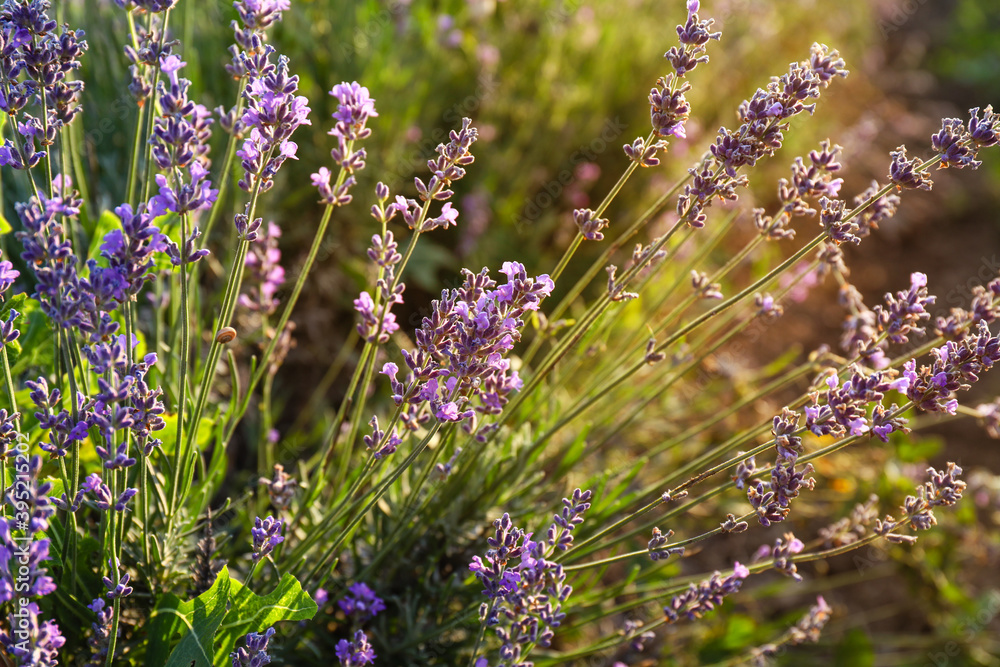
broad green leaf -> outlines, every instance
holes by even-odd
[[[191,601],[181,601],[176,595],[168,594],[162,596],[150,619],[149,644],[146,659],[146,667],[212,667],[216,663],[212,661],[216,634],[220,624],[227,614],[227,605],[231,592],[228,568],[223,567],[211,588]],[[173,650],[169,650],[174,636],[179,634],[181,638]]]
[[[230,609],[219,629],[218,637],[219,641],[215,655],[216,665],[225,665],[229,655],[235,648],[236,642],[250,632],[261,632],[281,621],[310,620],[318,610],[317,604],[308,593],[303,590],[298,580],[287,572],[282,578],[275,590],[263,597],[257,595],[234,579],[230,583],[232,592]],[[218,577],[228,576],[224,570]]]

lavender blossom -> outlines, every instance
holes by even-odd
[[[87,607],[97,615],[97,621],[91,624],[93,634],[88,641],[92,651],[91,660],[87,663],[88,667],[100,667],[106,663],[106,657],[109,649],[113,616],[113,606],[106,603],[103,598],[98,597]]]
[[[774,568],[783,574],[792,578],[797,581],[802,581],[802,576],[797,573],[797,567],[791,559],[793,555],[801,552],[804,548],[803,542],[795,537],[792,533],[788,532],[776,539],[774,546],[764,545],[758,550],[754,560],[760,560],[772,557]]]
[[[657,526],[652,529],[652,537],[647,544],[647,550],[651,561],[667,560],[671,555],[683,555],[685,550],[684,547],[670,548],[664,548],[667,544],[669,539],[675,532],[668,529],[666,533],[661,532]]]
[[[342,667],[361,667],[365,665],[374,663],[376,656],[369,642],[366,634],[361,630],[356,630],[353,641],[342,639],[338,642],[335,648],[335,654],[341,666]]]
[[[239,647],[235,652],[231,652],[232,667],[262,667],[270,663],[271,659],[267,652],[269,641],[276,632],[273,627],[269,627],[264,633],[251,632],[244,637],[245,647]]]
[[[239,22],[233,21],[231,25],[235,35],[235,40],[238,47],[243,50],[253,52],[255,45],[254,37],[263,41],[266,37],[266,30],[281,19],[282,12],[287,11],[291,6],[290,0],[237,0],[232,4],[239,14]]]
[[[778,454],[775,464],[771,471],[771,479],[767,482],[762,481],[750,482],[749,478],[753,471],[746,471],[734,478],[739,486],[741,482],[746,486],[747,497],[752,507],[757,513],[759,522],[765,527],[784,520],[790,511],[790,501],[797,497],[803,488],[814,489],[815,479],[805,477],[815,469],[809,463],[797,472],[795,468],[797,459],[802,450],[801,439],[797,436],[800,414],[785,407],[781,415],[774,417],[772,429]]]
[[[468,567],[485,587],[483,593],[494,602],[481,609],[481,621],[494,629],[502,644],[499,652],[502,662],[517,665],[526,655],[525,646],[548,647],[566,615],[560,609],[573,590],[565,583],[566,575],[561,565],[547,559],[553,552],[567,548],[572,542],[571,531],[583,521],[582,515],[590,506],[591,491],[576,489],[571,499],[564,499],[562,513],[554,515],[554,523],[548,528],[546,541],[531,541],[531,535],[514,527],[507,513],[494,522],[495,534],[487,540],[490,548],[485,555],[485,563],[476,555]],[[520,563],[514,568],[510,562],[519,557]]]
[[[308,119],[309,110],[306,97],[294,95],[298,89],[298,76],[290,76],[288,69],[288,58],[280,56],[276,65],[270,62],[270,56],[275,50],[268,45],[260,56],[248,56],[245,52],[242,57],[249,76],[249,81],[243,93],[247,108],[241,119],[242,125],[248,132],[241,149],[235,153],[241,158],[244,175],[238,183],[245,192],[252,192],[255,188],[264,193],[273,186],[273,178],[285,160],[296,156],[297,145],[289,139],[300,125],[311,125]]]
[[[210,208],[219,191],[212,189],[208,174],[209,161],[206,157],[210,135],[208,127],[212,121],[207,110],[188,99],[187,92],[191,81],[180,77],[178,73],[186,64],[177,55],[167,55],[160,58],[160,70],[167,75],[168,83],[160,82],[158,86],[158,98],[161,114],[156,117],[150,142],[152,158],[160,169],[171,175],[173,183],[169,182],[166,176],[158,174],[156,181],[160,192],[150,200],[149,208],[154,217],[170,211],[180,214]],[[186,170],[187,178],[181,178]]]
[[[26,437],[18,431],[16,425],[20,417],[20,412],[8,412],[8,410],[0,408],[0,461],[5,461],[17,454],[17,445],[21,442],[26,440]]]
[[[656,134],[661,137],[672,136],[682,138],[686,137],[684,125],[690,114],[690,105],[683,95],[690,89],[690,84],[679,81],[702,63],[708,62],[707,42],[721,39],[721,32],[711,32],[714,19],[701,20],[698,15],[699,2],[689,2],[686,23],[675,27],[681,47],[673,46],[663,55],[674,71],[658,80],[656,87],[651,90],[649,96],[651,123]],[[628,155],[630,147],[632,151],[629,157],[645,166],[655,166],[655,151],[665,147],[664,143],[658,142],[652,146],[634,144],[625,150]],[[654,149],[653,155],[646,154],[649,147]]]
[[[17,522],[16,529],[24,531],[31,536],[48,530],[50,517],[55,514],[55,508],[48,496],[52,488],[52,482],[41,482],[42,456],[35,455],[30,458],[18,457],[15,461],[14,470],[17,481],[5,490],[4,502],[14,510],[14,518]]]
[[[819,151],[811,151],[809,155],[810,166],[806,166],[805,162],[801,157],[797,157],[791,167],[792,175],[791,179],[780,179],[777,193],[781,206],[774,216],[765,215],[765,209],[754,209],[755,225],[760,233],[768,240],[794,239],[795,231],[789,227],[791,220],[796,217],[815,215],[816,210],[811,207],[807,199],[817,199],[823,197],[836,197],[844,180],[832,177],[843,167],[836,161],[842,148],[826,140],[822,142]]]
[[[373,455],[376,460],[382,459],[394,453],[402,441],[397,435],[396,429],[394,427],[387,437],[385,432],[379,428],[379,424],[377,416],[373,416],[369,424],[373,430],[372,434],[363,436],[363,440],[366,447]],[[396,366],[393,364],[385,364],[388,366]]]
[[[269,221],[266,234],[256,234],[255,242],[250,245],[245,262],[248,272],[248,292],[240,295],[238,303],[252,311],[267,315],[274,314],[279,302],[276,295],[285,280],[285,272],[281,264],[281,252],[278,246],[278,240],[281,235],[281,227]]]
[[[3,293],[8,290],[19,276],[20,272],[14,269],[12,263],[6,260],[0,261],[0,304],[3,300]]]
[[[360,624],[373,618],[386,609],[383,600],[375,595],[374,591],[362,582],[358,582],[348,587],[348,594],[337,603],[341,610],[356,623]]]
[[[277,545],[285,540],[281,533],[283,526],[283,520],[268,516],[262,520],[256,516],[254,527],[251,531],[253,540],[252,559],[255,564],[269,555]]]
[[[806,104],[806,100],[818,98],[822,89],[828,86],[833,77],[844,77],[848,73],[837,52],[819,44],[814,44],[808,61],[791,64],[787,73],[772,80],[765,89],[759,89],[751,99],[742,103],[738,112],[742,125],[735,132],[722,127],[714,145],[710,148],[713,158],[700,169],[691,169],[692,182],[686,185],[677,203],[677,213],[689,225],[696,228],[703,227],[708,217],[704,211],[715,197],[732,200],[737,199],[736,188],[745,186],[747,182],[745,175],[739,175],[738,170],[745,166],[754,166],[759,159],[773,154],[783,143],[783,132],[788,126],[788,119],[803,112],[813,113],[816,104]]]
[[[592,491],[588,490],[584,491],[575,488],[571,499],[563,499],[563,508],[560,513],[554,515],[554,522],[550,527],[546,537],[550,546],[561,551],[567,550],[573,543],[572,531],[584,521],[583,515],[591,506]]]
[[[894,543],[912,544],[917,540],[917,536],[900,534],[893,532],[906,525],[915,530],[926,530],[937,524],[937,520],[933,513],[933,508],[941,506],[952,506],[960,500],[967,485],[957,477],[963,473],[962,469],[952,462],[948,462],[946,471],[939,471],[931,467],[926,470],[930,480],[917,487],[916,496],[907,496],[902,507],[903,518],[897,522],[892,516],[886,516],[884,520],[875,520],[874,533],[884,537]]]
[[[478,138],[478,130],[471,126],[471,118],[462,118],[462,129],[449,131],[449,144],[440,144],[436,147],[437,157],[428,161],[427,165],[433,175],[426,184],[419,178],[414,179],[419,198],[425,202],[430,200],[447,201],[455,194],[449,189],[454,182],[463,178],[466,173],[464,167],[473,163],[475,159],[470,150],[472,145]],[[447,227],[449,223],[454,223],[454,216],[446,212],[452,210],[446,204],[439,218],[425,221],[423,231],[439,226]]]
[[[17,664],[24,667],[53,667],[59,663],[59,650],[66,642],[56,622],[50,620],[40,621],[39,617],[40,611],[38,605],[33,601],[9,614],[7,627],[0,630],[0,644],[8,654],[17,660]],[[18,628],[17,633],[12,630]]]
[[[521,380],[504,357],[520,338],[521,317],[529,311],[537,310],[542,299],[551,293],[554,285],[547,275],[529,279],[523,266],[514,262],[505,262],[502,269],[508,280],[507,285],[497,286],[486,269],[476,275],[465,269],[463,285],[458,289],[442,291],[441,299],[432,302],[432,314],[424,319],[416,335],[417,349],[402,353],[409,371],[406,382],[397,381],[395,364],[384,365],[382,373],[389,376],[393,392],[398,402],[427,403],[432,413],[441,421],[457,421],[473,419],[477,413],[500,414],[508,394],[521,387]],[[478,405],[471,404],[473,398],[478,398]]]
[[[43,312],[56,326],[67,328],[84,326],[90,319],[89,313],[96,310],[94,299],[82,283],[77,268],[78,262],[60,219],[64,217],[75,218],[79,213],[82,200],[71,198],[64,199],[59,197],[50,199],[43,196],[39,199],[32,197],[26,204],[20,203],[16,207],[24,230],[15,233],[23,248],[22,259],[33,268],[37,281],[33,297],[39,301]]]
[[[735,561],[733,573],[723,578],[720,572],[716,572],[708,579],[697,585],[692,583],[687,591],[673,597],[669,605],[663,608],[666,622],[670,624],[677,622],[684,614],[690,621],[699,618],[706,612],[711,610],[720,605],[725,597],[738,591],[750,573],[747,567]]]
[[[17,598],[37,598],[52,594],[56,589],[55,583],[41,563],[50,559],[49,552],[50,543],[48,539],[32,540],[29,535],[25,538],[16,538],[11,532],[16,529],[24,530],[16,514],[12,519],[0,518],[0,603],[8,602]]]
[[[1000,338],[992,335],[986,323],[980,320],[976,335],[957,341],[949,341],[942,346],[931,350],[934,361],[916,368],[916,360],[911,359],[904,364],[903,378],[907,381],[906,394],[920,409],[933,412],[942,411],[954,414],[957,410],[957,400],[953,397],[955,392],[969,389],[972,383],[978,380],[979,374],[991,368],[1000,358]]]
[[[128,572],[122,572],[120,577],[116,581],[108,577],[103,577],[102,580],[104,585],[107,590],[106,597],[111,600],[118,600],[132,594],[133,588],[129,586],[130,576]],[[121,567],[115,556],[108,560],[109,572],[117,578]]]
[[[915,271],[911,276],[911,286],[908,292],[899,291],[895,297],[887,292],[885,296],[886,307],[876,306],[874,311],[880,330],[886,331],[889,340],[896,344],[908,342],[908,334],[912,332],[923,335],[926,330],[916,325],[920,322],[931,318],[926,307],[936,302],[936,297],[927,295],[927,275]]]
[[[34,133],[30,141],[37,139],[44,146],[51,146],[60,130],[82,110],[79,101],[84,82],[67,80],[67,75],[80,67],[79,59],[88,48],[83,31],[74,31],[65,26],[59,30],[56,22],[47,15],[49,2],[5,3],[0,13],[3,38],[0,42],[3,63],[0,67],[0,82],[4,91],[10,91],[10,95],[2,95],[4,110],[13,115],[30,101],[33,95],[40,94],[46,113],[45,126],[41,133]],[[21,168],[33,166],[24,160],[26,154],[20,156]],[[18,81],[20,73],[25,73],[25,81]]]
[[[349,83],[343,82],[333,87],[329,94],[338,99],[338,107],[333,117],[336,122],[334,126],[328,133],[336,139],[338,145],[330,151],[334,161],[348,176],[334,188],[330,183],[331,173],[325,166],[312,175],[312,183],[318,188],[322,203],[332,206],[343,206],[352,200],[349,190],[356,183],[354,173],[365,168],[366,150],[362,148],[355,150],[354,143],[371,135],[371,129],[366,126],[368,119],[378,116],[374,104],[375,100],[370,97],[368,89],[355,82]]]
[[[267,488],[268,494],[273,506],[280,511],[287,511],[290,507],[296,491],[299,487],[297,480],[289,474],[284,471],[284,467],[280,464],[274,464],[274,470],[272,478],[260,477],[259,482]]]

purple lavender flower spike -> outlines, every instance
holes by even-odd
[[[906,160],[906,146],[899,146],[896,151],[890,152],[891,161],[889,177],[898,190],[907,189],[914,189],[931,190],[933,184],[926,172],[919,169],[923,162],[918,158]]]
[[[91,648],[91,665],[103,665],[106,661],[107,653],[109,649],[113,616],[113,606],[106,603],[104,599],[99,597],[92,601],[88,608],[97,615],[97,621],[91,624],[94,633],[88,641]]]
[[[263,633],[251,632],[244,637],[245,647],[239,647],[235,652],[231,652],[232,667],[262,667],[270,663],[271,659],[267,652],[269,642],[276,632],[274,628],[270,627]]]
[[[19,276],[20,272],[14,269],[12,263],[6,260],[0,261],[0,304],[3,300],[3,293],[7,291]]]
[[[70,196],[66,198],[57,197],[50,199],[43,196],[40,200],[34,197],[16,207],[24,230],[14,234],[23,246],[22,259],[33,268],[37,282],[33,296],[40,302],[44,314],[56,325],[63,328],[84,327],[90,322],[91,315],[97,310],[94,298],[78,273],[78,261],[73,252],[72,245],[65,235],[60,216],[75,218],[79,213],[83,201]]]
[[[359,624],[371,619],[386,609],[383,600],[375,595],[374,591],[362,582],[358,582],[348,587],[348,594],[337,603],[341,610],[355,622]]]
[[[608,219],[597,217],[593,210],[587,209],[577,209],[573,211],[574,221],[583,237],[588,240],[597,241],[603,240],[604,236],[601,232],[609,223]]]
[[[245,262],[249,275],[247,281],[249,290],[239,296],[239,304],[255,312],[270,315],[274,313],[278,305],[277,292],[285,282],[285,272],[280,263],[281,252],[277,244],[282,230],[275,224],[269,221],[266,234],[247,231],[245,238],[256,241],[251,244]],[[237,222],[238,230],[241,224]]]
[[[237,0],[232,4],[239,14],[239,22],[233,21],[231,25],[234,32],[236,44],[242,50],[252,52],[259,48],[259,44],[266,38],[266,30],[275,23],[281,20],[282,13],[290,8],[290,0]]]
[[[133,592],[133,588],[129,586],[130,576],[127,572],[123,572],[117,582],[108,577],[103,577],[103,581],[104,585],[107,590],[106,597],[111,600],[120,599],[129,596]],[[112,557],[108,562],[109,570],[114,576],[118,576],[120,566],[116,558]]]
[[[571,498],[563,500],[563,510],[554,516],[544,541],[533,541],[530,535],[515,527],[507,513],[494,522],[495,534],[486,540],[489,547],[484,559],[474,556],[469,568],[484,586],[483,595],[498,602],[491,605],[484,604],[481,610],[481,621],[488,627],[495,627],[496,634],[502,640],[500,660],[518,663],[524,656],[523,647],[533,645],[548,647],[566,615],[560,610],[573,590],[565,583],[566,575],[562,566],[548,559],[555,551],[567,548],[572,542],[571,531],[583,521],[583,515],[590,506],[591,491],[576,489]],[[515,567],[512,561],[519,557],[520,563]]]
[[[308,119],[309,110],[306,97],[294,95],[298,89],[298,76],[289,75],[287,57],[279,56],[277,64],[272,64],[269,59],[274,50],[268,45],[259,57],[252,57],[244,53],[242,57],[250,79],[243,93],[247,106],[241,120],[242,126],[247,130],[242,148],[235,153],[241,158],[245,175],[239,181],[240,188],[249,193],[259,186],[260,192],[265,192],[273,186],[273,178],[286,159],[295,157],[297,145],[289,139],[300,125],[311,125]]]
[[[38,605],[33,601],[18,610],[9,614],[7,627],[0,630],[0,644],[8,654],[16,658],[19,665],[44,666],[58,665],[59,661],[59,650],[66,642],[56,622],[49,620],[40,623]],[[8,630],[16,627],[24,630],[15,634]]]
[[[10,532],[15,529],[23,529],[14,520],[0,517],[0,603],[8,602],[17,597],[37,598],[48,595],[56,590],[56,584],[41,564],[50,559],[49,552],[50,541],[46,539],[27,541],[16,540]]]
[[[886,516],[884,520],[875,519],[874,533],[881,536],[894,543],[912,544],[917,540],[917,536],[895,533],[894,531],[906,525],[915,530],[926,530],[937,524],[937,520],[933,513],[933,508],[941,506],[954,506],[961,498],[968,484],[957,477],[963,473],[963,469],[950,461],[945,471],[939,471],[933,468],[927,468],[929,480],[916,488],[916,496],[907,496],[902,507],[903,518],[897,522],[892,516]]]
[[[341,667],[363,667],[364,665],[373,664],[376,657],[377,657],[368,640],[367,636],[363,630],[357,630],[354,635],[353,641],[342,639],[338,642],[335,648],[335,654],[339,662]]]
[[[48,495],[52,488],[51,482],[40,482],[43,461],[41,456],[35,455],[26,462],[18,462],[16,471],[22,483],[17,485],[17,497],[15,498],[15,486],[11,485],[6,491],[4,502],[8,505],[17,509],[18,529],[25,531],[31,535],[48,530],[50,517],[55,514],[55,508]],[[21,523],[26,516],[26,523]]]
[[[411,404],[427,403],[431,414],[444,421],[470,420],[477,414],[499,414],[507,401],[507,396],[521,387],[521,380],[504,357],[520,338],[521,317],[528,311],[537,310],[542,299],[552,293],[553,284],[547,275],[529,278],[523,266],[515,262],[505,262],[502,270],[508,280],[507,285],[497,286],[486,269],[477,274],[464,270],[465,280],[461,288],[442,292],[441,299],[432,302],[432,314],[425,318],[415,336],[417,349],[402,352],[409,372],[405,381],[395,385],[398,368],[385,366],[382,371],[390,377],[395,395]]]
[[[376,460],[382,459],[394,453],[402,441],[397,435],[395,426],[387,438],[385,432],[379,428],[377,416],[373,416],[369,424],[373,430],[372,434],[363,436],[363,440],[368,450],[372,451]]]
[[[686,592],[673,597],[669,605],[663,608],[666,622],[670,624],[677,622],[683,614],[690,620],[698,619],[706,612],[711,610],[720,605],[725,597],[738,591],[750,573],[748,568],[738,562],[734,562],[734,573],[723,578],[720,572],[716,572],[709,578],[698,585],[692,584]]]
[[[759,159],[773,154],[782,144],[788,119],[804,112],[812,113],[816,104],[806,104],[806,100],[815,99],[834,77],[848,75],[844,63],[837,53],[820,44],[814,44],[808,61],[791,64],[787,73],[771,80],[766,89],[759,89],[751,99],[743,102],[738,112],[742,125],[736,130],[720,129],[714,145],[710,147],[713,158],[702,169],[691,169],[693,178],[677,201],[677,212],[688,225],[697,228],[704,226],[707,219],[705,210],[715,198],[733,200],[737,199],[736,188],[747,185],[746,176],[737,173],[743,166],[754,166]]]
[[[269,555],[277,545],[286,539],[281,534],[283,526],[283,520],[269,516],[262,520],[259,516],[255,518],[255,524],[251,532],[253,540],[252,558],[255,564]]]

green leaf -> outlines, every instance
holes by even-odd
[[[214,664],[212,660],[215,637],[220,624],[227,614],[227,605],[231,590],[228,569],[224,567],[218,575],[211,588],[192,600],[183,602],[176,596],[168,593],[161,597],[157,607],[151,615],[146,667],[210,667]],[[168,653],[173,637],[180,634],[181,638],[173,650]]]
[[[219,629],[219,643],[215,655],[215,664],[219,665],[226,664],[229,653],[235,650],[235,643],[250,632],[261,632],[281,621],[311,620],[318,610],[316,602],[302,589],[298,580],[287,572],[282,578],[275,590],[263,597],[257,595],[234,579],[231,583],[232,596],[230,609]],[[224,570],[218,577],[228,576]]]

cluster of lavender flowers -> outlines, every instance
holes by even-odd
[[[480,619],[485,627],[493,627],[502,643],[498,653],[502,664],[520,665],[533,646],[548,647],[565,616],[561,609],[573,590],[565,583],[566,575],[561,565],[549,559],[556,551],[566,551],[573,542],[573,530],[584,521],[583,516],[591,505],[592,492],[576,489],[571,498],[564,498],[561,512],[555,515],[544,541],[531,540],[532,535],[514,526],[507,513],[494,522],[495,533],[487,541],[490,547],[484,559],[475,555],[468,568],[484,586],[483,594],[490,600],[481,606]],[[520,560],[515,567],[511,561],[516,558]]]
[[[386,609],[384,601],[376,595],[374,591],[363,582],[358,582],[348,587],[347,595],[338,601],[338,606],[355,627],[369,621]],[[335,652],[341,667],[359,667],[373,663],[377,657],[369,641],[368,635],[361,629],[356,629],[351,640],[342,639],[337,642]]]
[[[689,170],[693,178],[677,201],[677,214],[692,227],[703,227],[708,219],[705,210],[715,198],[735,200],[737,187],[747,187],[746,175],[738,175],[738,170],[745,166],[754,166],[759,159],[773,154],[783,143],[783,130],[787,129],[789,118],[804,112],[813,113],[816,104],[806,104],[806,100],[818,98],[834,77],[844,77],[848,73],[837,52],[819,44],[813,44],[809,61],[791,64],[787,73],[775,79],[740,106],[739,115],[742,124],[735,132],[721,127],[716,141],[711,148],[712,158],[699,169]]]
[[[378,270],[375,297],[364,290],[353,303],[361,319],[356,329],[368,344],[384,344],[399,327],[391,310],[394,305],[402,303],[405,284],[400,281],[398,274],[405,266],[392,232],[386,229],[387,224],[398,215],[415,234],[410,248],[419,234],[440,227],[445,228],[456,223],[458,212],[448,200],[453,196],[452,183],[465,177],[465,167],[475,162],[470,150],[479,134],[471,125],[471,119],[464,118],[461,130],[451,130],[448,144],[441,143],[436,147],[437,157],[426,162],[433,175],[426,184],[419,177],[414,180],[419,197],[426,203],[423,207],[415,200],[397,195],[393,203],[386,205],[391,196],[389,188],[381,182],[376,185],[377,204],[371,207],[371,214],[382,227],[383,232],[372,236],[372,245],[366,254]],[[366,90],[352,83],[351,93],[356,97],[353,106],[341,105],[341,114],[346,118],[358,118],[354,125],[363,128],[365,119],[374,112]],[[327,202],[333,195],[328,192],[329,174],[322,171],[313,178]],[[437,218],[427,218],[430,201],[445,201]],[[338,130],[345,122],[340,120],[335,130],[341,136]],[[347,179],[345,186],[354,181]]]
[[[243,129],[250,131],[236,155],[240,157],[244,173],[239,182],[240,188],[249,193],[256,191],[264,193],[274,186],[273,178],[286,159],[295,158],[298,146],[290,138],[300,125],[310,125],[308,101],[304,96],[297,95],[299,76],[289,74],[287,57],[279,55],[277,64],[271,63],[270,58],[275,50],[267,45],[261,54],[242,53],[242,59],[249,79],[243,94],[247,107],[241,119]]]
[[[60,28],[47,14],[50,3],[44,0],[33,0],[25,3],[5,2],[0,10],[0,110],[16,121],[15,139],[5,139],[0,151],[0,165],[20,170],[33,168],[48,155],[61,130],[82,111],[79,102],[84,83],[68,79],[68,74],[80,67],[79,57],[89,48],[82,31],[71,31],[67,25]],[[33,102],[41,108],[41,118],[23,112]],[[35,141],[46,150],[37,150]]]
[[[469,430],[475,431],[477,414],[499,414],[507,401],[507,396],[521,386],[521,380],[505,355],[519,339],[524,314],[538,309],[540,302],[551,293],[554,284],[547,275],[529,278],[523,265],[515,262],[505,262],[502,271],[508,279],[506,284],[498,286],[485,268],[478,274],[463,269],[464,281],[460,288],[442,291],[441,299],[432,302],[432,315],[424,318],[416,336],[417,349],[402,352],[408,371],[405,381],[397,380],[398,367],[389,361],[381,371],[390,378],[394,402],[398,405],[408,404],[415,424],[424,405],[440,421],[469,421]]]
[[[756,467],[752,456],[746,461],[737,473],[736,484],[738,488],[746,488],[746,495],[760,522],[765,527],[774,522],[783,521],[789,513],[791,500],[797,497],[803,488],[814,489],[815,479],[806,477],[814,470],[810,463],[796,471],[795,465],[802,450],[801,438],[797,435],[800,414],[786,407],[781,414],[773,419],[772,432],[778,455],[777,460],[771,471],[771,481],[749,481]]]
[[[6,628],[0,630],[0,644],[7,653],[26,665],[57,664],[58,650],[66,642],[57,624],[50,620],[42,620],[38,600],[55,592],[58,587],[43,564],[50,559],[51,540],[47,538],[36,539],[35,534],[48,531],[55,507],[48,496],[52,489],[52,483],[41,481],[42,460],[40,456],[28,457],[21,454],[16,457],[14,468],[17,479],[6,492],[2,502],[12,511],[12,517],[0,517],[0,604],[14,602],[14,610],[8,614]]]
[[[938,523],[932,509],[941,506],[951,506],[961,499],[967,483],[957,478],[963,473],[962,468],[950,461],[945,471],[939,471],[931,467],[926,470],[929,480],[918,486],[915,496],[907,496],[902,507],[903,515],[898,521],[891,516],[875,520],[874,533],[896,543],[912,544],[918,540],[916,536],[896,533],[898,529],[907,526],[915,530],[927,530]]]
[[[744,565],[734,562],[734,572],[724,578],[720,572],[716,572],[709,578],[697,585],[691,584],[687,591],[673,597],[668,605],[662,608],[666,622],[671,624],[677,622],[683,614],[690,620],[700,618],[704,613],[721,605],[724,598],[740,590],[745,579],[749,576],[750,570]]]
[[[232,667],[261,667],[271,663],[271,658],[268,652],[268,645],[276,630],[272,627],[261,633],[251,632],[244,637],[245,646],[239,648],[229,655],[232,662]]]

